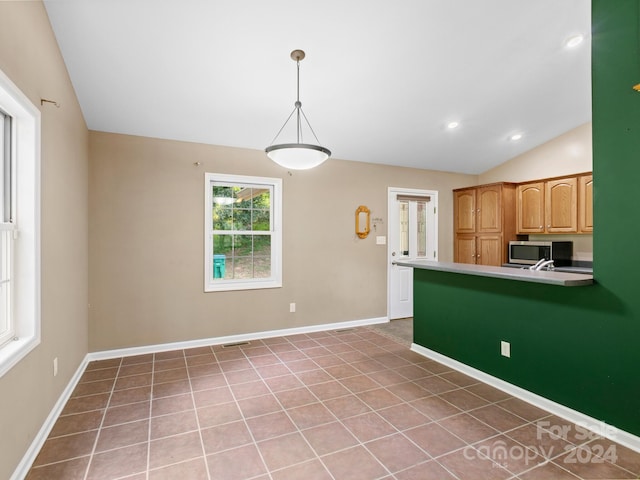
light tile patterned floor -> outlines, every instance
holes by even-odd
[[[568,422],[410,351],[406,343],[368,327],[275,338],[232,347],[214,346],[91,362],[32,467],[27,479],[100,480],[114,479],[143,480],[177,479],[182,480],[362,480],[385,479],[410,480],[637,478],[640,473],[640,454],[601,438],[583,438],[582,432]]]

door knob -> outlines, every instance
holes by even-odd
[[[392,252],[392,256],[395,256],[396,254],[396,252]]]

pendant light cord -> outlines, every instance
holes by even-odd
[[[300,101],[300,60],[296,60],[297,68],[297,94],[294,109],[288,117],[272,141],[270,145],[272,145],[281,133],[293,115],[296,114],[296,133],[297,143],[300,144],[302,137],[302,130],[301,115],[318,144],[320,144],[320,142],[304,112],[301,107],[302,105]]]

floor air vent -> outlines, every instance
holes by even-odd
[[[244,342],[240,342],[227,344],[223,344],[222,347],[225,348],[236,347],[241,346],[250,345],[250,342],[246,341]]]
[[[353,328],[347,328],[343,329],[335,330],[334,333],[341,333],[350,332],[354,330]]]

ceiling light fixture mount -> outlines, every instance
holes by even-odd
[[[290,56],[296,62],[297,68],[297,95],[293,110],[270,144],[265,150],[268,157],[278,164],[288,169],[303,170],[313,168],[319,165],[329,158],[331,154],[330,150],[319,145],[319,141],[315,133],[302,109],[302,105],[300,101],[300,61],[305,58],[305,52],[301,50],[293,50]],[[273,144],[282,132],[295,113],[296,121],[296,143],[291,143]],[[303,143],[302,120],[303,118],[318,144],[313,144]]]

